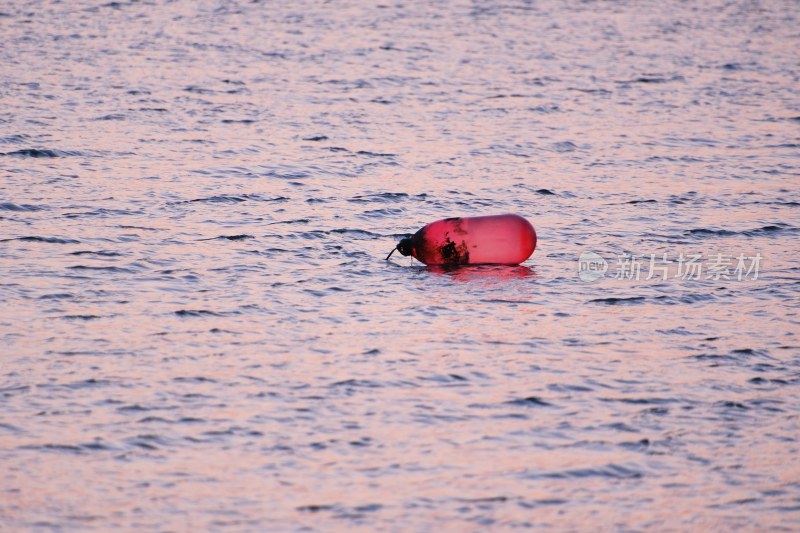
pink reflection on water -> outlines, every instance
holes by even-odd
[[[456,281],[463,282],[503,282],[520,279],[530,278],[535,279],[537,276],[535,269],[522,265],[513,266],[499,265],[485,265],[452,267],[433,265],[423,269],[437,276],[446,276]]]

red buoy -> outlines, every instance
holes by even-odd
[[[537,238],[533,226],[523,217],[512,214],[490,216],[453,218],[436,221],[427,225],[408,238],[401,239],[395,249],[405,256],[411,255],[425,265],[453,265],[496,264],[517,265],[529,258],[535,249]],[[386,260],[393,254],[393,249]]]

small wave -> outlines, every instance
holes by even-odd
[[[750,409],[745,404],[738,402],[726,400],[727,401],[718,401],[714,403],[715,406],[720,407],[724,409],[729,410],[741,411]]]
[[[3,423],[0,422],[0,431],[5,431],[11,433],[22,433],[23,431],[22,429],[18,427],[11,424]]]
[[[102,272],[121,273],[133,273],[134,271],[130,269],[121,267],[111,266],[102,266],[80,265],[73,265],[66,268],[73,270],[94,271]]]
[[[18,204],[11,202],[0,202],[0,211],[30,212],[35,211],[39,211],[44,208],[28,204]]]
[[[724,355],[709,353],[703,353],[689,356],[689,358],[699,361],[711,361],[715,363],[722,361],[735,361],[735,358],[728,355]]]
[[[610,305],[615,305],[638,304],[645,302],[645,297],[638,296],[636,297],[613,297],[605,298],[593,299],[588,302],[593,303],[600,303]]]
[[[5,153],[0,153],[0,155],[15,157],[48,158],[53,158],[82,155],[80,152],[72,151],[55,150],[47,149],[23,149]]]
[[[272,168],[267,168],[261,175],[267,177],[272,177],[285,180],[294,180],[307,178],[311,176],[309,172],[289,170],[276,169]]]
[[[318,142],[328,140],[328,137],[324,135],[315,135],[317,136],[312,136],[304,138],[302,139],[306,141]]]
[[[70,299],[76,297],[70,293],[53,293],[51,294],[47,294],[37,297],[41,300],[54,299]]]
[[[215,383],[218,381],[214,379],[201,376],[192,376],[190,377],[180,376],[172,379],[174,382],[185,383]]]
[[[679,326],[679,327],[667,330],[659,329],[656,330],[656,333],[671,335],[692,336],[696,334],[688,330],[684,326]]]
[[[20,144],[24,142],[30,142],[31,136],[24,134],[15,134],[7,136],[3,137],[0,137],[0,144]]]
[[[699,302],[707,302],[716,299],[716,295],[708,293],[704,294],[700,293],[690,293],[677,296],[660,295],[653,298],[654,303],[665,305],[688,304],[693,304]]]
[[[293,219],[295,220],[280,221],[272,222],[265,225],[268,225],[289,224],[307,224],[311,221],[308,219]]]
[[[689,156],[650,156],[645,159],[646,162],[686,162],[690,163],[695,162],[707,162],[707,160],[702,158]]]
[[[794,201],[769,201],[765,202],[752,202],[757,204],[772,205],[784,206],[789,207],[796,207],[800,206],[800,202]]]
[[[612,94],[612,91],[602,88],[584,88],[570,87],[566,89],[568,90],[575,91],[590,94],[604,95],[608,95]]]
[[[788,233],[792,233],[796,232],[798,228],[781,223],[764,226],[748,230],[734,231],[725,229],[707,228],[699,228],[686,230],[683,235],[714,236],[718,237],[738,235],[751,236],[773,235],[781,232]]]
[[[536,106],[527,108],[528,111],[536,113],[547,114],[556,113],[561,111],[560,107],[556,105],[544,105],[540,106]]]
[[[651,199],[639,199],[637,200],[632,200],[624,203],[630,204],[649,203],[657,203],[657,200]]]
[[[554,405],[538,397],[532,396],[523,398],[512,400],[505,402],[506,404],[519,406],[532,407],[552,407]]]
[[[552,144],[550,148],[552,151],[560,153],[574,152],[578,149],[577,145],[570,141],[564,141],[558,142]]]
[[[215,94],[216,91],[193,85],[191,85],[184,88],[184,91],[196,94],[208,95]]]
[[[733,350],[726,354],[710,353],[704,353],[691,356],[691,358],[699,361],[728,362],[739,364],[745,363],[750,364],[757,360],[772,360],[776,359],[767,352],[763,350],[756,350],[747,348]]]
[[[637,441],[632,441],[622,442],[618,444],[619,446],[629,450],[636,451],[643,451],[648,449],[651,445],[651,440],[644,438]]]
[[[85,451],[81,446],[65,444],[47,443],[49,444],[35,445],[24,445],[19,447],[19,449],[27,450],[55,452],[75,454],[80,454]]]
[[[66,315],[62,317],[63,319],[68,320],[82,320],[86,321],[93,320],[101,318],[100,316],[96,315],[82,315],[78,314],[80,315]]]
[[[396,157],[396,154],[388,153],[370,152],[372,151],[370,151],[361,150],[356,152],[357,155],[363,155],[373,157]]]
[[[214,316],[218,317],[225,316],[223,313],[215,312],[207,310],[188,310],[182,309],[174,312],[174,314],[180,317],[201,317]]]
[[[491,496],[472,498],[454,498],[455,501],[478,504],[482,503],[486,503],[503,502],[509,501],[509,497],[501,495],[502,496]]]
[[[747,382],[758,385],[776,385],[780,386],[789,385],[790,383],[789,381],[777,378],[766,378],[758,376],[751,379]]]
[[[587,386],[570,384],[555,383],[548,385],[547,389],[556,392],[590,392],[594,390],[593,388]]]
[[[139,404],[131,404],[125,405],[120,407],[115,410],[121,412],[146,412],[155,409],[150,407],[145,407]]]
[[[67,388],[75,390],[90,388],[104,387],[111,386],[116,384],[116,382],[110,380],[102,379],[91,378],[71,383],[66,386]]]
[[[558,498],[544,498],[540,499],[526,501],[521,501],[517,504],[521,507],[530,509],[534,509],[542,506],[563,505],[569,503],[569,500]]]
[[[699,199],[696,192],[690,191],[681,196],[679,195],[671,195],[669,198],[669,202],[673,204],[682,204],[690,202],[697,202]]]
[[[88,451],[105,451],[114,450],[114,448],[109,445],[104,443],[97,439],[96,441],[77,445],[61,444],[26,445],[20,447],[20,449],[44,451],[68,453],[73,454],[82,454]]]
[[[168,419],[156,416],[148,416],[136,421],[139,423],[172,423],[172,421]]]
[[[612,398],[602,397],[598,399],[603,402],[616,402],[635,405],[660,405],[674,403],[679,400],[667,398]]]
[[[0,388],[0,395],[7,398],[13,396],[30,392],[31,387],[27,385],[21,385],[17,386],[13,386],[2,388]]]
[[[627,81],[617,82],[624,84],[636,83],[653,84],[657,84],[666,83],[674,81],[684,81],[684,77],[679,75],[670,77],[654,76],[641,76],[637,78]]]
[[[367,218],[380,218],[391,217],[402,214],[404,212],[404,208],[394,208],[388,207],[380,209],[370,210],[361,213],[359,216]]]
[[[296,507],[296,511],[300,512],[315,513],[325,511],[334,511],[337,507],[333,505],[321,504],[310,504]]]
[[[687,230],[683,233],[686,235],[704,235],[723,236],[727,236],[736,235],[738,232],[727,230],[721,229],[699,228]]]
[[[730,352],[731,355],[735,357],[755,357],[769,359],[774,359],[766,350],[762,350],[747,348],[742,348],[740,349],[735,349]]]
[[[530,475],[525,475],[525,477],[536,478],[563,479],[582,479],[595,477],[615,479],[637,479],[643,477],[643,474],[637,470],[612,463],[602,466],[591,468],[586,468],[570,469],[558,471],[546,472]]]
[[[788,148],[795,149],[800,148],[800,144],[796,143],[780,143],[782,144],[770,145],[764,146],[767,148]]]
[[[163,438],[156,435],[138,435],[136,437],[125,439],[127,445],[148,450],[156,450],[160,447],[169,446],[169,442]]]
[[[110,114],[106,115],[100,116],[91,120],[98,121],[114,121],[125,120],[127,117],[123,114]]]
[[[470,380],[465,377],[458,374],[454,374],[436,374],[429,376],[425,376],[417,378],[423,381],[434,381],[434,382],[451,384],[456,383],[462,383]]]
[[[798,228],[791,226],[787,224],[777,224],[773,225],[769,225],[754,229],[750,230],[743,231],[742,234],[747,236],[770,235],[780,232],[793,233],[797,232]]]
[[[352,234],[365,236],[372,237],[382,237],[382,235],[371,232],[366,230],[358,229],[339,228],[324,232],[324,233],[328,234],[332,233],[339,234]]]
[[[166,205],[178,205],[194,203],[213,203],[234,204],[249,201],[272,202],[279,202],[288,200],[289,198],[281,196],[270,198],[265,198],[255,194],[245,194],[243,195],[221,195],[182,201],[167,202],[169,203]]]
[[[416,199],[421,200],[426,198],[428,194],[424,193],[418,194],[413,196],[406,193],[388,192],[379,193],[354,196],[346,201],[357,203],[376,202],[399,202],[408,199]]]
[[[162,229],[158,228],[144,227],[140,226],[124,225],[118,225],[115,227],[122,229],[131,229],[147,231],[163,231]]]
[[[205,419],[194,417],[181,417],[180,419],[176,420],[177,423],[186,424],[192,424],[205,423],[206,421]]]
[[[533,96],[530,96],[522,94],[496,94],[498,95],[494,95],[483,98],[486,99],[494,99],[515,98],[530,98]]]
[[[82,251],[71,252],[70,255],[74,255],[78,256],[85,255],[96,255],[104,257],[115,257],[123,255],[117,252],[107,251],[92,251],[84,250]]]
[[[92,451],[108,451],[115,450],[115,448],[98,440],[98,441],[88,443],[80,444],[81,448]]]
[[[535,189],[534,187],[523,183],[519,183],[512,186],[514,188],[518,188],[538,194],[545,196],[553,195],[554,196],[558,196],[558,193],[550,189],[544,188]],[[448,193],[453,195],[464,194],[470,196],[474,196],[473,194],[462,191],[447,191]]]
[[[34,205],[28,204],[16,204],[13,202],[0,202],[0,211],[40,211],[45,208]]]
[[[74,239],[62,238],[51,237],[29,236],[24,237],[20,237],[0,240],[0,242],[5,242],[17,240],[19,241],[28,242],[55,243],[53,244],[73,244],[80,243],[80,241]]]
[[[241,234],[239,235],[228,235],[230,236],[223,235],[216,237],[209,238],[203,239],[199,239],[199,241],[219,240],[219,239],[235,241],[239,241],[244,240],[256,238],[254,236],[246,234]]]
[[[343,387],[374,388],[379,388],[383,386],[379,383],[375,381],[363,379],[345,379],[347,380],[338,381],[330,384],[329,387]]]
[[[122,216],[133,215],[140,215],[144,213],[141,211],[133,211],[122,209],[114,209],[100,208],[92,211],[64,213],[66,214],[62,215],[66,218],[100,217]]]

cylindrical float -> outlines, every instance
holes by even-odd
[[[412,256],[426,265],[444,265],[453,266],[460,265],[493,264],[518,265],[530,257],[535,248],[537,240],[536,233],[532,225],[523,217],[513,214],[505,214],[490,216],[451,218],[440,220],[426,225],[412,236],[401,240],[395,249],[405,256]]]

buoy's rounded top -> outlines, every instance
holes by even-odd
[[[403,256],[407,256],[411,255],[412,251],[412,238],[402,238],[396,248]]]

